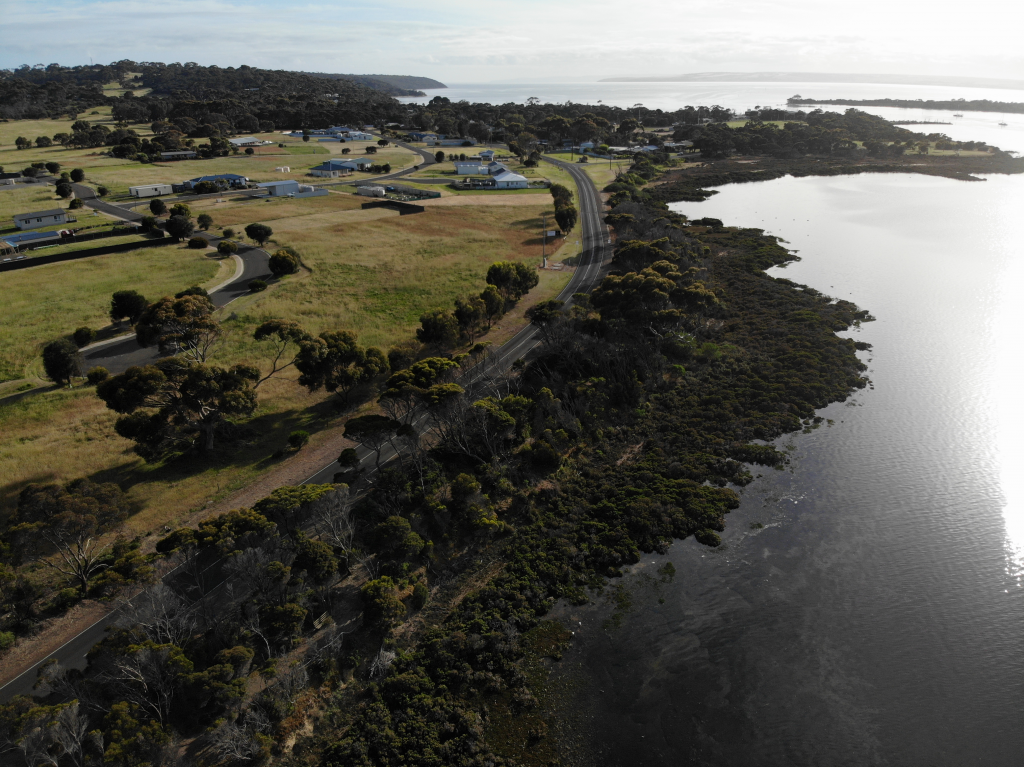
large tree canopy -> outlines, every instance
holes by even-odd
[[[120,375],[111,377],[97,386],[97,394],[109,408],[122,415],[114,425],[119,435],[136,442],[135,451],[146,460],[154,460],[171,453],[195,448],[205,452],[213,449],[216,435],[228,425],[228,417],[252,415],[258,405],[254,385],[259,379],[259,370],[239,364],[228,369],[196,363],[174,357],[141,367],[132,367]]]

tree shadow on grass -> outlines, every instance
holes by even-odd
[[[190,479],[209,471],[218,471],[230,468],[250,468],[259,472],[263,472],[287,460],[298,452],[288,448],[287,438],[293,431],[301,430],[314,434],[338,426],[368,400],[375,390],[371,383],[351,393],[346,404],[339,396],[333,396],[304,409],[295,408],[262,415],[238,425],[233,434],[222,437],[210,455],[192,451],[168,458],[156,464],[133,462],[92,473],[89,478],[95,482],[115,482],[126,492],[135,486],[153,483],[174,483]]]
[[[0,487],[0,518],[13,511],[17,508],[19,494],[26,487],[33,484],[49,484],[58,481],[58,476],[52,472],[43,472]]]

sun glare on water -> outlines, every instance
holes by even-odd
[[[998,418],[997,442],[1001,489],[1004,500],[1003,514],[1006,527],[1008,566],[1020,585],[1024,585],[1024,407],[1021,400],[1024,395],[1024,302],[1021,298],[1021,292],[1024,287],[1024,249],[1015,247],[1016,252],[1010,252],[1004,278],[998,289],[1000,296],[1000,307],[994,331],[997,351],[994,383]]]

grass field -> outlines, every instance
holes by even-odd
[[[9,187],[0,187],[0,224],[6,224],[10,227],[14,215],[34,211],[68,207],[69,201],[58,198],[54,193],[54,186],[41,185],[19,185],[13,188]]]
[[[96,239],[51,246],[25,251],[23,255],[34,257],[61,254],[101,247],[143,242],[147,239],[136,234],[128,234],[124,235],[117,235]],[[168,246],[169,251],[175,246]]]
[[[173,245],[70,262],[51,264],[0,274],[4,290],[3,343],[0,347],[0,380],[21,378],[30,364],[36,359],[42,344],[84,325],[97,329],[110,323],[108,317],[110,294],[119,289],[137,289],[152,300],[197,284],[211,283],[220,271],[219,261],[192,250]],[[114,241],[117,237],[95,242]]]
[[[268,316],[295,319],[312,332],[344,328],[356,332],[364,344],[387,346],[412,336],[424,311],[439,306],[449,306],[456,296],[480,292],[488,266],[496,260],[510,259],[540,262],[542,214],[546,212],[550,221],[553,208],[549,196],[531,207],[471,206],[429,208],[423,213],[403,217],[387,209],[322,212],[272,220],[274,246],[294,246],[312,273],[300,279],[290,279],[255,303],[251,312],[234,311],[251,327]],[[332,198],[323,198],[295,201],[295,205]]]
[[[273,220],[276,244],[297,246],[311,271],[290,277],[265,292],[234,301],[224,322],[225,342],[211,360],[220,365],[242,360],[259,365],[267,352],[250,340],[254,326],[270,316],[296,319],[312,332],[343,327],[357,333],[362,343],[387,347],[412,336],[423,310],[450,305],[456,296],[480,292],[488,265],[499,258],[539,263],[541,214],[552,209],[550,198],[531,207],[467,206],[429,209],[424,213],[401,217],[391,210],[310,209],[308,214]],[[261,388],[261,406],[251,424],[261,438],[226,451],[213,461],[177,462],[167,466],[146,466],[130,452],[130,444],[113,433],[114,414],[106,410],[88,387],[39,391],[28,397],[0,399],[0,509],[10,508],[22,486],[31,481],[62,481],[85,475],[121,483],[143,510],[130,524],[138,532],[182,519],[186,514],[245,485],[279,460],[270,458],[295,428],[316,433],[346,417],[328,394],[309,394],[295,383],[294,372]],[[96,279],[61,274],[60,279],[22,283],[18,325],[41,322],[32,306],[50,305],[47,333],[56,335],[80,324],[102,325],[109,293],[121,285]],[[540,285],[494,331],[497,341],[514,332],[527,305],[556,294],[570,277],[569,272],[543,272]],[[149,298],[198,282],[197,276],[183,274],[161,287],[142,288]],[[27,331],[20,336],[21,359],[33,357],[41,334]],[[80,297],[76,307],[57,306],[56,300],[68,300],[52,283],[73,284]],[[285,206],[322,202],[325,197],[281,203]],[[84,268],[95,261],[58,266]],[[190,251],[167,248],[160,251],[186,254]]]
[[[359,198],[349,194],[342,194],[331,192],[326,196],[301,199],[283,197],[253,200],[218,202],[213,198],[198,201],[189,204],[194,216],[204,213],[210,214],[216,227],[232,226],[232,227],[257,221],[271,224],[278,219],[299,217],[322,213],[358,210],[360,206],[368,198]]]
[[[0,166],[9,171],[19,171],[35,162],[57,162],[66,170],[79,167],[86,171],[86,184],[107,186],[113,194],[125,194],[130,186],[157,183],[173,183],[203,175],[235,173],[257,181],[292,179],[309,181],[308,169],[333,156],[342,157],[342,149],[349,149],[351,157],[370,157],[375,164],[389,163],[394,170],[400,170],[418,162],[419,156],[408,150],[395,146],[379,148],[375,155],[366,155],[365,148],[377,144],[369,141],[315,144],[279,134],[254,134],[275,144],[256,148],[253,155],[239,154],[221,158],[146,164],[109,157],[107,147],[87,148],[66,148],[58,146],[17,150],[14,144],[18,135],[33,139],[41,135],[52,136],[59,132],[70,132],[72,120],[16,120],[0,124]],[[97,109],[98,115],[82,114],[82,119],[114,128],[109,106]],[[134,123],[130,128],[143,137],[152,135],[148,125]],[[286,173],[276,172],[274,167],[288,166],[292,170]],[[356,173],[359,178],[371,178],[372,174]]]
[[[210,212],[215,226],[242,229],[250,222],[266,222],[275,230],[269,249],[288,244],[298,249],[308,270],[236,301],[223,314],[224,342],[211,359],[214,364],[264,363],[266,351],[250,340],[254,326],[268,317],[295,319],[312,332],[343,327],[357,333],[362,344],[386,347],[413,337],[420,313],[435,307],[450,307],[455,296],[480,293],[487,267],[498,259],[540,262],[543,213],[552,221],[553,204],[547,193],[529,195],[530,203],[494,204],[485,196],[403,217],[388,209],[361,210],[364,198],[333,192],[326,197],[250,202],[189,201],[194,213]],[[249,425],[258,438],[226,448],[213,459],[180,460],[166,465],[144,465],[112,430],[115,417],[85,384],[59,390],[34,377],[35,390],[15,395],[18,382],[0,386],[0,511],[11,509],[21,488],[31,481],[64,481],[81,476],[121,483],[141,510],[129,523],[139,533],[175,522],[244,486],[284,458],[272,458],[295,428],[317,433],[346,418],[333,395],[305,392],[292,372],[260,388],[260,408]],[[173,246],[5,274],[4,281],[13,288],[0,360],[0,379],[39,373],[38,351],[42,343],[84,324],[98,328],[105,324],[110,292],[131,285],[153,299],[196,283],[221,281],[228,267],[195,252]],[[70,120],[0,124],[0,163],[19,168],[38,160],[56,160],[65,168],[84,167],[90,184],[104,184],[116,192],[137,184],[178,180],[208,173],[235,172],[260,180],[298,177],[324,156],[299,140],[269,136],[287,147],[268,147],[255,156],[239,155],[215,160],[147,165],[102,156],[102,150],[12,149],[15,136],[51,135],[70,128]],[[521,328],[523,311],[532,303],[556,295],[570,277],[570,272],[542,271],[540,285],[491,332],[497,343]],[[399,168],[418,161],[409,151],[388,147],[372,158]],[[358,142],[319,145],[333,156],[347,146],[353,156],[366,156]],[[572,186],[568,175],[553,168],[526,171]],[[559,258],[575,253],[575,237],[569,236]],[[32,201],[30,207],[49,208],[52,197]],[[293,174],[273,173],[278,165],[291,165]]]

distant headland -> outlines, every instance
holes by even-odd
[[[1020,90],[1024,90],[1024,80],[952,76],[942,76],[887,74],[825,73],[803,72],[700,72],[676,75],[657,75],[637,77],[612,77],[603,79],[598,82],[810,82],[931,85]]]

